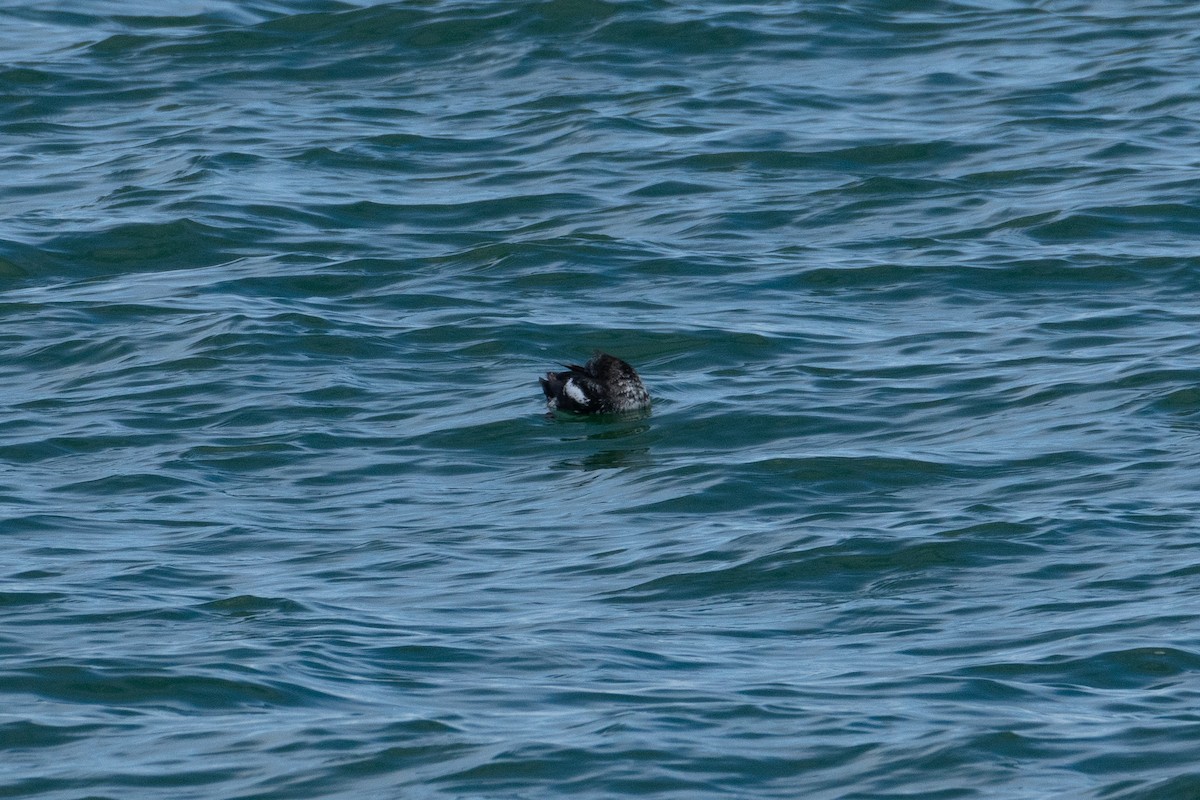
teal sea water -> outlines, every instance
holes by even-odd
[[[1200,5],[1053,0],[689,2],[664,0],[7,2],[0,3],[0,547],[0,798],[280,798],[1079,798],[1149,800],[1200,798]],[[547,416],[536,377],[601,348],[635,363],[655,398],[651,415],[584,419]]]

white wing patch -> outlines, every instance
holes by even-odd
[[[579,385],[575,383],[574,379],[568,379],[564,385],[564,391],[569,397],[582,406],[586,406],[590,404],[590,399]]]

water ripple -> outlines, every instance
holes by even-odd
[[[1131,798],[1193,797],[1196,651],[1197,383],[1194,153],[1197,9],[1181,4],[863,3],[700,4],[601,0],[177,3],[138,13],[109,2],[1,8],[0,130],[7,178],[0,246],[4,413],[0,421],[0,525],[8,557],[0,586],[2,794],[30,797],[638,796],[854,798],[999,795]],[[638,365],[655,399],[648,416],[576,420],[546,415],[536,376],[604,348]]]

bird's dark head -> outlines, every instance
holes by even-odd
[[[599,380],[607,382],[625,382],[639,379],[633,367],[624,361],[606,353],[598,353],[588,363],[589,372]]]

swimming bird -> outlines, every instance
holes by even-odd
[[[650,407],[650,397],[635,369],[619,358],[603,353],[599,353],[584,365],[568,364],[565,372],[549,372],[539,380],[550,410],[560,410],[583,414],[609,413],[641,410]]]

